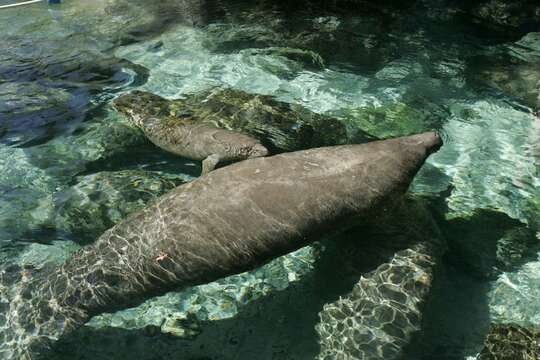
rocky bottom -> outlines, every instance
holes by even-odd
[[[512,324],[501,324],[492,326],[485,340],[484,347],[477,360],[535,360],[540,358],[540,334],[537,329],[525,328]]]

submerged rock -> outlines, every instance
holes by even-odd
[[[520,63],[513,65],[508,65],[506,61],[499,64],[495,64],[491,67],[485,66],[477,75],[483,77],[483,81],[488,85],[500,90],[514,98],[522,100],[528,106],[534,109],[540,109],[540,58],[538,63]]]
[[[113,159],[138,153],[148,142],[142,133],[128,124],[116,118],[115,114],[106,110],[101,114],[103,118],[89,123],[84,125],[78,130],[70,135],[59,136],[44,144],[34,147],[25,149],[26,155],[35,166],[65,183],[71,181],[74,176],[86,170],[90,164],[98,161],[109,162]]]
[[[100,48],[105,49],[110,47],[134,42],[152,37],[166,30],[169,26],[179,23],[194,25],[204,25],[207,21],[207,0],[165,0],[157,2],[150,2],[139,0],[100,0],[89,3],[83,0],[75,0],[64,4],[55,11],[55,18],[65,28],[78,34],[84,34],[85,38],[94,40]]]
[[[515,29],[530,29],[537,28],[540,21],[540,6],[537,1],[533,0],[484,0],[479,2],[471,2],[471,13],[480,24],[492,27],[501,27]]]
[[[46,224],[51,222],[54,213],[52,197],[56,184],[54,178],[44,170],[34,166],[31,160],[23,149],[4,146],[0,144],[0,242],[10,242],[16,240],[23,240]]]
[[[531,32],[524,36],[518,41],[493,48],[488,54],[471,57],[468,61],[468,79],[474,83],[478,83],[496,89],[517,100],[534,110],[540,110],[540,32]]]
[[[538,222],[536,199],[540,198],[540,181],[535,153],[537,147],[538,125],[535,116],[518,105],[507,100],[457,101],[450,106],[450,115],[442,130],[450,140],[441,152],[432,158],[430,162],[435,167],[448,175],[446,180],[451,187],[451,194],[447,200],[449,218],[464,217],[472,215],[476,209],[493,209],[531,226]],[[425,189],[441,184],[424,182],[421,186]]]
[[[39,269],[52,264],[59,266],[75,252],[80,249],[80,246],[71,241],[54,241],[50,244],[40,244],[34,243],[29,245],[26,249],[13,259],[9,259],[18,265],[24,267],[30,267],[34,269]]]
[[[484,344],[484,348],[478,356],[478,360],[537,360],[540,356],[540,332],[532,328],[525,328],[512,324],[501,324],[492,326],[489,333],[486,338]]]
[[[80,243],[86,243],[95,239],[104,231],[124,219],[130,214],[139,210],[168,191],[185,182],[181,176],[175,177],[162,175],[153,172],[138,170],[126,170],[113,172],[102,172],[77,178],[77,184],[65,190],[54,194],[55,205],[57,209],[55,227],[60,231],[68,233],[69,237]]]
[[[266,47],[268,48],[257,49],[253,49],[250,51],[250,55],[269,55],[280,56],[301,62],[308,68],[314,68],[320,70],[325,68],[325,64],[323,58],[318,54],[310,50],[304,50],[296,48],[280,47]]]
[[[79,126],[100,101],[98,94],[106,89],[111,92],[131,84],[140,84],[145,82],[148,75],[147,70],[141,66],[91,50],[79,50],[74,44],[75,40],[58,39],[36,40],[32,41],[8,37],[5,41],[10,45],[3,48],[0,58],[0,101],[2,105],[0,109],[0,143],[27,147],[44,143],[50,139],[52,133],[69,134]],[[16,65],[22,63],[26,66]]]
[[[469,216],[461,216],[448,219],[441,223],[442,230],[446,235],[450,249],[448,257],[461,268],[467,269],[472,274],[481,278],[493,279],[505,271],[511,271],[528,262],[535,259],[540,248],[540,243],[536,237],[534,231],[519,221],[511,218],[504,213],[495,210],[477,210]]]
[[[343,117],[346,123],[351,127],[360,129],[374,136],[381,138],[385,138],[406,135],[437,128],[440,126],[442,116],[447,114],[441,114],[434,111],[426,111],[418,110],[419,107],[413,107],[404,102],[397,102],[381,106],[375,106],[347,109],[343,111]]]
[[[377,70],[392,58],[398,46],[395,40],[390,34],[390,30],[400,26],[393,23],[400,11],[390,11],[384,14],[365,3],[356,6],[363,9],[352,13],[362,13],[362,16],[348,16],[337,10],[317,10],[295,9],[304,16],[289,17],[291,10],[281,4],[265,1],[254,4],[249,11],[238,12],[237,8],[227,8],[227,15],[224,22],[208,26],[208,32],[212,39],[207,42],[214,51],[225,53],[235,52],[241,49],[256,49],[291,58],[316,69],[322,65],[358,69],[371,72]],[[321,4],[310,3],[313,8],[324,8],[329,3]],[[260,22],[261,17],[265,19],[263,27]],[[289,49],[285,53],[275,49]]]
[[[537,328],[540,327],[540,305],[537,300],[540,296],[540,289],[537,285],[540,280],[540,262],[538,259],[538,244],[540,244],[540,235],[536,234],[536,242],[531,250],[536,250],[534,256],[534,260],[528,259],[529,261],[518,268],[499,274],[496,280],[492,284],[487,296],[487,301],[489,305],[490,318],[497,322],[506,323],[513,323],[528,327],[532,326]]]
[[[351,292],[342,295],[334,302],[326,304],[320,314],[320,321],[316,328],[322,350],[317,359],[331,360],[336,359],[353,359],[388,360],[401,358],[404,348],[410,342],[413,335],[421,329],[423,307],[430,293],[435,273],[445,249],[444,242],[428,208],[418,199],[405,202],[397,209],[381,218],[374,219],[371,227],[357,229],[345,235],[349,239],[348,244],[339,243],[340,261],[346,263],[358,277]],[[361,272],[371,263],[377,263],[376,259],[384,263],[368,273]],[[365,239],[369,244],[362,243],[361,239]]]

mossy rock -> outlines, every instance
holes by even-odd
[[[479,355],[477,360],[536,360],[540,358],[540,333],[537,329],[526,328],[513,324],[506,324],[502,325],[493,325],[485,340],[483,349]]]
[[[57,210],[56,220],[55,224],[58,230],[65,233],[77,243],[86,243],[92,241],[103,232],[125,218],[130,214],[142,209],[149,203],[156,198],[184,182],[181,177],[166,176],[153,172],[137,170],[125,170],[114,172],[102,172],[86,176],[79,176],[77,184],[54,195],[54,199]]]
[[[501,92],[510,97],[520,101],[525,105],[534,109],[540,109],[540,62],[526,62],[517,58],[502,54],[497,55],[481,56],[469,59],[470,69],[468,72],[468,77],[473,83],[475,82],[483,86],[487,86]]]
[[[194,117],[213,123],[220,127],[244,132],[258,138],[277,152],[304,149],[313,147],[342,144],[347,142],[347,136],[345,128],[339,120],[314,113],[298,105],[294,105],[278,101],[270,96],[249,94],[238,90],[226,89],[208,93],[203,93],[188,97],[184,100],[175,101],[172,106],[182,112],[192,112]]]
[[[354,128],[359,128],[372,135],[381,138],[388,138],[409,135],[432,129],[436,126],[436,121],[429,115],[403,102],[398,102],[382,106],[369,106],[349,109],[345,110],[343,116],[347,124]]]

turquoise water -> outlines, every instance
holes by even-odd
[[[446,145],[429,160],[411,188],[412,194],[434,198],[441,205],[433,212],[449,246],[424,314],[423,330],[416,335],[406,353],[410,359],[463,359],[477,355],[490,322],[509,322],[540,327],[539,275],[540,207],[540,119],[535,111],[540,108],[540,26],[514,31],[495,31],[477,24],[443,2],[420,3],[402,8],[389,6],[386,12],[367,7],[356,12],[312,6],[258,2],[161,1],[159,5],[141,1],[103,0],[97,1],[69,0],[54,8],[43,4],[0,11],[0,167],[0,259],[4,264],[17,263],[40,267],[49,262],[58,263],[81,246],[92,242],[106,229],[170,189],[199,175],[201,164],[169,155],[154,147],[111,108],[110,102],[118,95],[137,88],[173,99],[217,87],[229,87],[252,93],[272,95],[281,101],[302,105],[311,111],[336,117],[352,132],[359,129],[381,138],[437,129],[444,137]],[[255,271],[147,301],[140,307],[94,318],[82,332],[62,345],[58,358],[93,358],[122,359],[138,354],[141,359],[170,358],[181,353],[190,358],[313,359],[317,351],[315,326],[322,303],[337,295],[321,289],[319,262],[326,245],[318,244],[279,259]],[[304,49],[303,53],[292,56],[285,49]]]

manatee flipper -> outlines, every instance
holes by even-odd
[[[212,154],[202,161],[202,169],[201,176],[206,174],[210,172],[215,169],[215,167],[219,162],[221,157],[217,154]]]

